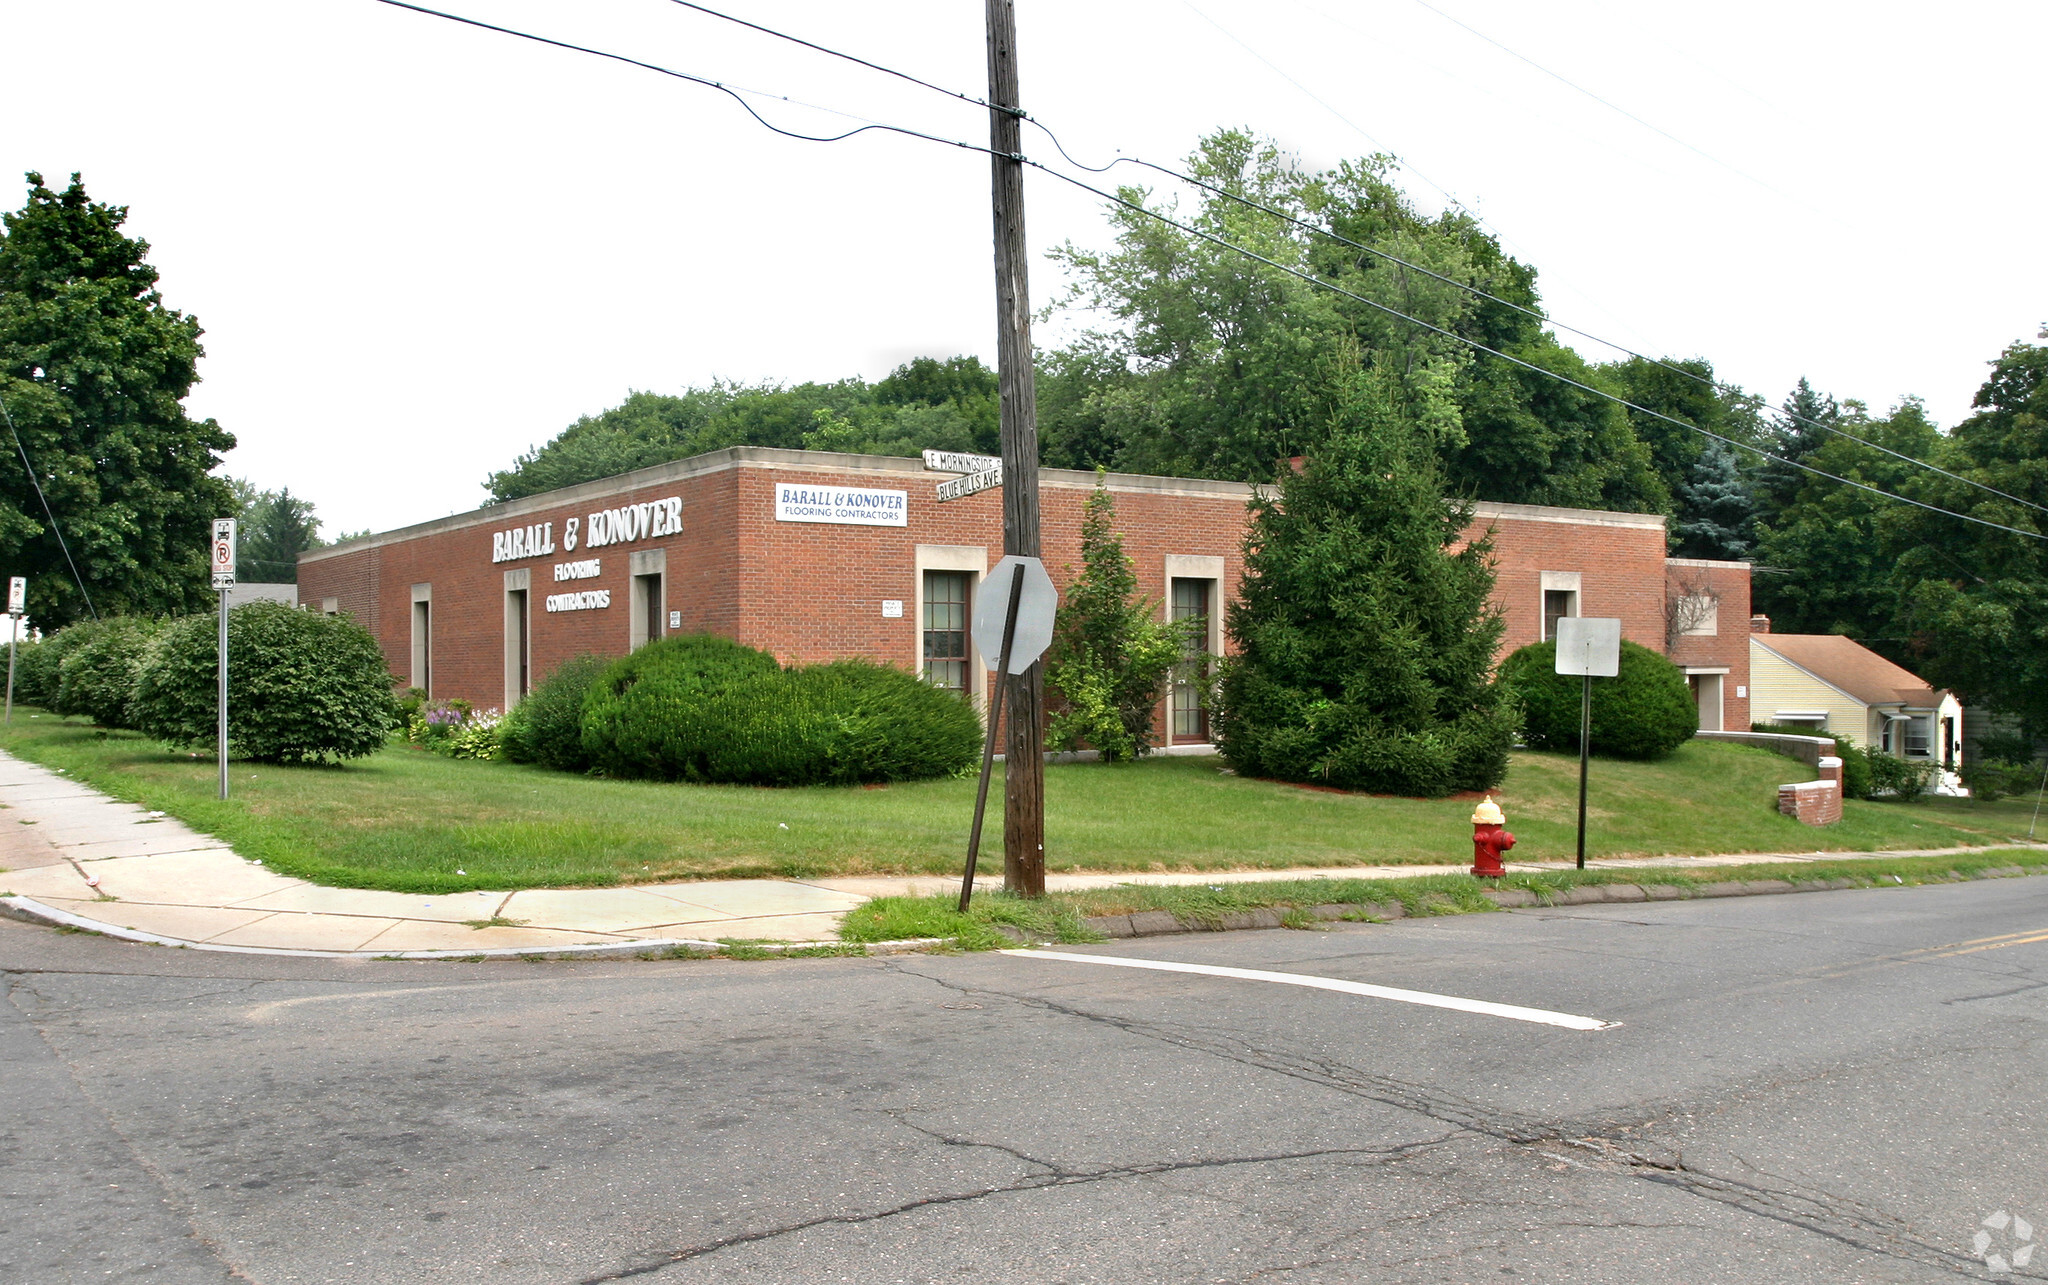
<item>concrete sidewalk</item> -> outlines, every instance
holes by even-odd
[[[872,897],[956,891],[958,876],[696,881],[595,889],[543,889],[423,895],[324,887],[276,873],[170,817],[113,800],[56,772],[0,753],[0,894],[23,909],[34,903],[76,926],[208,949],[379,956],[647,947],[735,939],[807,941],[834,940],[842,914]],[[1049,890],[1066,891],[1130,884],[1218,884],[1276,879],[1377,878],[1464,872],[1468,864],[1420,865],[1181,873],[1057,874],[1047,877]],[[1807,861],[1871,856],[1932,855],[1931,851],[1877,854],[1823,853],[1596,860],[1599,869]],[[1545,870],[1565,863],[1510,863],[1510,869]]]

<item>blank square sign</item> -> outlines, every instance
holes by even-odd
[[[1557,622],[1555,673],[1566,675],[1617,676],[1622,622],[1617,618],[1562,617]]]

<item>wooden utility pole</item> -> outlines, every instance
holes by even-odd
[[[986,0],[992,166],[992,200],[998,322],[998,362],[1005,554],[1040,556],[1038,455],[1021,156],[1021,115],[1012,0]],[[998,675],[1007,686],[1008,723],[1004,791],[1005,886],[1029,898],[1044,895],[1043,661],[1019,675]]]

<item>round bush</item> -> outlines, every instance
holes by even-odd
[[[67,716],[79,715],[107,728],[133,728],[131,705],[143,663],[164,626],[160,621],[142,617],[116,617],[74,626],[73,631],[85,631],[60,659],[54,711]]]
[[[272,602],[253,602],[234,608],[229,615],[229,749],[235,757],[267,762],[304,763],[339,761],[365,756],[384,746],[398,719],[392,679],[374,637],[346,616],[324,616]],[[144,666],[134,699],[137,728],[175,746],[215,746],[218,617],[195,615],[169,625]]]
[[[1682,672],[1664,656],[1638,644],[1622,641],[1618,676],[1592,680],[1590,748],[1594,754],[1631,759],[1648,759],[1664,756],[1697,733],[1697,710]],[[1579,743],[1582,678],[1554,673],[1556,643],[1548,642],[1522,647],[1502,662],[1500,680],[1518,693],[1524,708],[1524,740],[1532,748],[1577,753]]]
[[[583,745],[582,726],[583,710],[588,691],[610,662],[601,657],[585,655],[573,658],[556,668],[513,709],[502,725],[501,743],[504,757],[512,762],[529,763],[564,771],[584,771],[591,764]]]
[[[655,644],[609,667],[591,687],[584,706],[584,748],[596,769],[621,777],[788,786],[906,780],[949,774],[972,763],[981,741],[979,719],[966,703],[901,670],[854,659],[784,671],[767,655],[725,640],[700,636]]]

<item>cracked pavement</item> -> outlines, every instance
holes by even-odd
[[[1288,986],[988,955],[812,960],[442,964],[204,956],[0,922],[1,1007],[0,1280],[206,1282],[949,1282],[1009,1278],[1056,1282],[2041,1280],[2043,1265],[1995,1276],[1971,1251],[1982,1218],[2003,1209],[2048,1226],[2048,939],[2048,879],[1914,889],[1620,906],[1142,940],[1082,950],[1339,977],[1598,1016],[1623,1025],[1588,1033]]]

